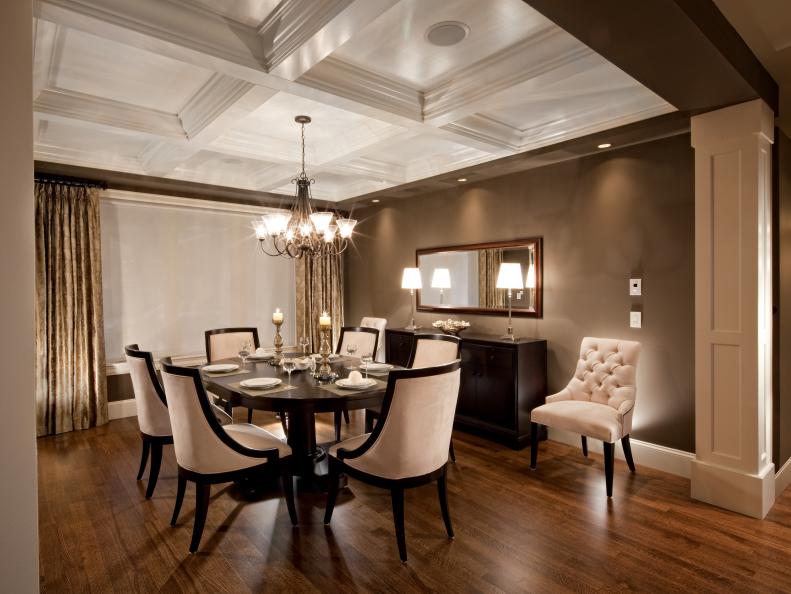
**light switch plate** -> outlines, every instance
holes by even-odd
[[[642,321],[641,319],[642,317],[641,312],[632,311],[630,314],[630,328],[641,328]]]
[[[642,292],[642,279],[633,279],[635,278],[629,280],[629,296],[641,296]]]

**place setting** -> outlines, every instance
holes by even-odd
[[[209,377],[222,377],[243,374],[248,374],[252,372],[235,363],[218,363],[216,364],[209,364],[200,368],[202,373]]]

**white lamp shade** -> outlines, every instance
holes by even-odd
[[[277,235],[286,231],[291,218],[291,214],[277,213],[270,213],[262,216],[262,219],[265,225],[266,229],[270,235]]]
[[[421,289],[422,287],[420,272],[418,268],[404,268],[402,279],[402,289]]]
[[[525,287],[529,289],[536,289],[536,279],[535,268],[533,264],[530,264],[528,270],[526,278]]]
[[[310,215],[311,221],[316,231],[321,234],[325,233],[328,230],[333,218],[333,213],[329,212],[315,212]]]
[[[435,268],[433,272],[431,284],[431,288],[446,289],[451,288],[451,285],[449,269],[445,268]]]
[[[343,238],[349,238],[352,234],[356,224],[358,220],[350,219],[338,219],[337,224],[339,235]]]
[[[501,289],[515,289],[524,288],[521,266],[519,263],[501,263],[500,266],[497,279],[496,288]]]

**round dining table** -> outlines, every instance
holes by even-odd
[[[256,410],[271,411],[287,415],[287,442],[291,448],[294,472],[298,488],[310,490],[325,490],[327,477],[327,448],[333,443],[317,444],[315,421],[315,413],[363,409],[381,405],[386,389],[381,385],[364,391],[350,390],[339,393],[322,388],[323,383],[313,378],[309,370],[293,371],[291,377],[292,390],[252,390],[240,388],[239,382],[253,378],[276,377],[283,380],[280,387],[288,383],[288,374],[279,367],[272,365],[267,361],[247,361],[241,368],[245,373],[231,373],[226,375],[202,374],[207,389],[225,401],[227,410],[239,406]],[[342,358],[329,364],[340,379],[349,375],[350,370],[345,367],[350,364],[360,364],[358,359]],[[240,363],[240,359],[230,359],[216,363]]]

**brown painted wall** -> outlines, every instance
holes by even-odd
[[[778,468],[791,458],[791,362],[791,283],[791,139],[777,129],[776,140],[776,174],[775,191],[777,192],[778,222],[775,229],[779,229],[779,244],[775,253],[778,258],[776,270],[779,283],[778,292],[777,314],[779,318],[775,336],[777,375],[773,412],[774,433],[773,444],[773,458]]]
[[[544,237],[544,318],[539,320],[515,319],[517,334],[547,338],[549,346],[548,378],[551,391],[561,390],[573,374],[581,338],[587,335],[639,340],[644,344],[638,374],[638,402],[635,414],[634,438],[688,451],[694,450],[694,380],[693,169],[689,135],[682,135],[434,193],[356,211],[362,223],[355,247],[347,254],[345,288],[346,323],[356,323],[364,314],[387,318],[390,327],[403,327],[411,316],[408,294],[399,288],[402,267],[414,265],[415,249],[536,236]],[[505,329],[506,317],[467,316],[475,331],[499,333]],[[643,298],[630,298],[627,281],[633,274],[643,278]],[[628,327],[630,305],[643,310],[643,329],[633,330]],[[417,321],[425,326],[439,318],[437,314],[417,313]]]

